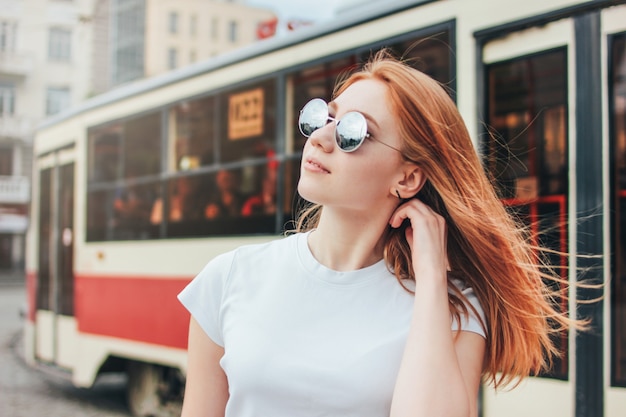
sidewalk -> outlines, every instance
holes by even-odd
[[[14,286],[23,285],[25,284],[25,274],[23,270],[10,270],[0,269],[0,286],[10,285]]]

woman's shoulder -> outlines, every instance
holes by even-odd
[[[243,267],[250,265],[255,268],[261,265],[276,259],[286,259],[293,258],[297,250],[297,245],[298,239],[304,238],[303,234],[297,233],[284,237],[279,235],[274,239],[265,242],[242,245],[236,248],[218,255],[207,263],[203,269],[202,273],[219,271],[224,272],[230,271],[234,266]]]
[[[235,258],[244,257],[248,258],[253,257],[258,257],[263,258],[275,253],[283,254],[289,251],[296,250],[297,240],[303,238],[303,234],[299,233],[295,233],[287,236],[278,236],[274,239],[270,240],[266,242],[250,244],[240,246],[232,251],[232,254]]]
[[[301,237],[299,233],[285,237],[278,237],[267,242],[243,245],[236,248],[220,254],[208,261],[199,273],[196,278],[200,280],[222,281],[224,285],[229,279],[234,271],[243,272],[248,272],[251,270],[262,269],[264,265],[270,264],[277,259],[289,259],[292,251],[296,251],[296,241]]]

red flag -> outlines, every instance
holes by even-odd
[[[278,19],[275,17],[270,20],[264,21],[259,23],[257,27],[257,39],[263,39],[275,36],[278,22]]]

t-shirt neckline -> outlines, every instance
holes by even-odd
[[[373,282],[378,279],[388,279],[391,274],[388,270],[384,259],[364,268],[350,271],[337,271],[329,268],[320,263],[314,256],[311,251],[308,244],[308,238],[311,232],[309,231],[304,233],[300,233],[296,236],[297,240],[297,252],[299,260],[302,266],[314,279],[335,285],[348,286],[362,285]]]

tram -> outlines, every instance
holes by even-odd
[[[300,204],[296,192],[303,138],[295,127],[300,107],[313,97],[330,98],[336,79],[384,46],[445,85],[464,117],[486,169],[495,180],[504,203],[526,219],[546,245],[574,256],[553,261],[563,264],[563,277],[573,282],[582,278],[603,282],[602,301],[590,304],[576,302],[599,295],[570,286],[569,312],[594,319],[591,333],[570,332],[559,341],[563,354],[550,372],[529,378],[513,390],[495,391],[487,385],[481,391],[481,416],[623,417],[626,409],[626,1],[524,0],[395,0],[342,9],[335,20],[272,39],[153,78],[140,81],[93,98],[43,123],[34,140],[32,217],[27,239],[27,272],[28,318],[24,329],[27,361],[64,370],[76,386],[89,387],[105,372],[127,372],[130,410],[137,416],[156,415],[180,394],[186,369],[186,338],[189,317],[175,296],[212,257],[243,244],[280,238]]]

